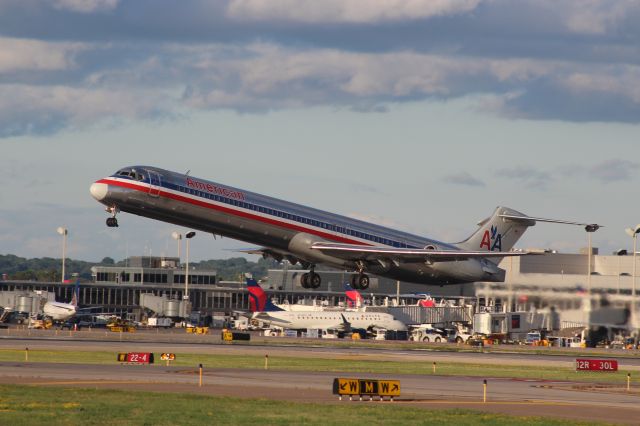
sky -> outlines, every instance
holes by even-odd
[[[1,0],[0,13],[0,253],[29,257],[61,257],[62,237],[55,232],[60,225],[68,228],[67,257],[90,261],[139,255],[177,256],[178,248],[170,233],[189,230],[128,214],[119,215],[119,229],[106,228],[104,207],[89,196],[89,185],[127,165],[152,165],[311,206],[448,242],[464,240],[499,204],[529,215],[602,224],[592,241],[604,255],[633,244],[623,229],[640,223],[638,194],[640,121],[640,3],[635,0],[405,0],[219,0]],[[575,252],[587,244],[586,232],[579,227],[540,223],[526,233],[517,247]],[[252,245],[200,233],[191,241],[191,260],[238,256],[234,250]]]

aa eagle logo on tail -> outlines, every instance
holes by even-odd
[[[492,251],[502,251],[501,245],[502,243],[502,234],[498,233],[498,229],[496,226],[492,226],[490,232],[487,228],[484,233],[480,246],[481,249],[486,247],[487,250]]]

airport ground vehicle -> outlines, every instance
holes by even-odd
[[[49,329],[53,326],[53,322],[49,319],[36,319],[30,318],[28,322],[28,328],[31,329]]]
[[[169,318],[159,317],[161,318],[155,317],[150,317],[147,321],[147,325],[150,327],[159,327],[168,328],[173,326],[173,321]]]
[[[532,331],[526,334],[525,345],[540,346],[549,346],[549,341],[546,337],[546,333],[542,331]]]
[[[423,326],[425,325],[414,328],[411,332],[410,337],[411,340],[421,342],[433,342],[438,343],[448,341],[442,330],[434,328],[430,326]]]
[[[283,330],[284,329],[275,327],[273,328],[264,329],[263,334],[266,337],[275,337],[282,336],[283,334]]]
[[[106,325],[108,329],[113,332],[135,332],[136,328],[133,324],[128,321],[119,318],[115,318]]]
[[[462,330],[456,329],[445,329],[446,334],[448,342],[460,344],[468,342],[473,335]]]
[[[237,319],[233,320],[233,328],[237,330],[245,331],[249,329],[249,319],[247,318],[242,317]]]

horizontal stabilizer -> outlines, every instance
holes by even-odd
[[[584,226],[588,232],[594,232],[603,227],[602,225],[585,223],[563,220],[534,217],[522,215],[502,214],[498,216],[505,219],[516,221],[527,222],[533,221],[536,222],[540,222],[562,224],[581,226]]]

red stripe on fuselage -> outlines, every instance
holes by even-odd
[[[307,233],[338,242],[363,245],[372,245],[363,242],[332,234],[277,220],[256,215],[228,207],[210,203],[171,193],[159,189],[159,196],[194,205],[211,209],[256,221],[277,226],[288,229]],[[105,178],[96,182],[125,188],[139,191],[147,194],[150,188],[146,186]]]

